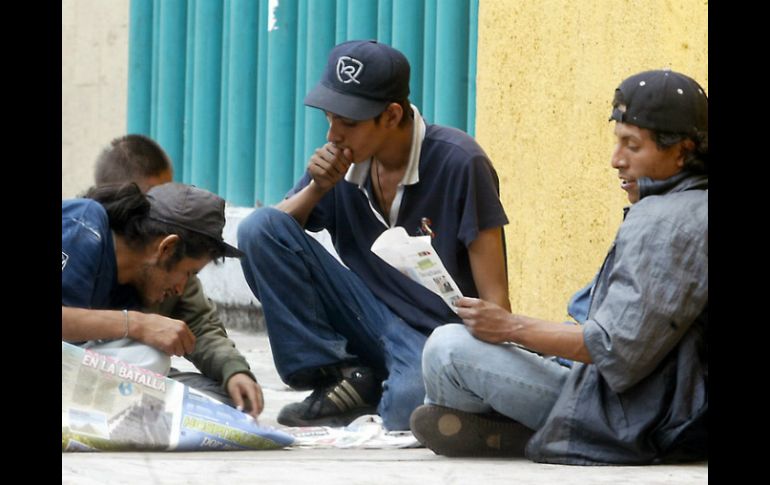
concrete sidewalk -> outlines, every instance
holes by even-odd
[[[581,467],[537,464],[524,459],[451,459],[435,455],[429,450],[421,448],[400,450],[316,449],[292,449],[271,451],[211,452],[188,452],[62,453],[62,484],[216,484],[220,483],[293,484],[401,484],[507,483],[528,484],[636,484],[653,485],[706,484],[708,480],[708,463],[641,467]],[[303,399],[309,392],[294,392],[281,382],[274,368],[266,334],[227,330],[248,361],[263,387],[266,407],[259,421],[266,425],[279,426],[275,419],[282,405]],[[185,359],[175,359],[173,365],[181,370],[195,370]]]

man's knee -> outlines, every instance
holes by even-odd
[[[473,338],[462,324],[447,324],[436,328],[428,339],[423,350],[422,364],[423,372],[426,376],[434,374],[442,370],[452,363],[454,355],[461,351],[464,343]]]
[[[235,404],[220,382],[214,380],[209,377],[197,372],[181,372],[173,368],[168,372],[168,377],[219,401],[232,407],[235,407]]]
[[[275,227],[285,223],[283,220],[290,215],[270,207],[256,209],[239,223],[237,231],[237,239],[239,248],[247,251],[249,246],[257,242],[267,235],[275,233]]]

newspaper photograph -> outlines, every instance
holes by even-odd
[[[372,252],[405,275],[440,296],[450,308],[454,308],[454,302],[463,296],[458,286],[446,269],[432,245],[430,236],[409,236],[403,227],[394,227],[385,231],[376,239],[371,248]]]
[[[280,449],[292,445],[295,440],[292,436],[276,429],[259,425],[252,417],[203,394],[183,384],[151,371],[96,352],[78,347],[62,341],[62,451],[151,451],[260,450]]]

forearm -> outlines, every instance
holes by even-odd
[[[62,340],[73,342],[102,339],[117,339],[125,337],[127,327],[130,335],[131,320],[136,318],[137,312],[128,312],[128,328],[126,314],[121,310],[98,310],[68,307],[62,306]]]
[[[483,290],[480,290],[480,298],[490,302],[492,302],[509,311],[511,310],[507,283],[505,284],[501,284],[488,287]]]
[[[592,359],[584,342],[582,326],[548,321],[526,316],[510,314],[509,321],[507,340],[518,344],[544,355],[553,355],[585,363],[591,363]]]
[[[311,182],[301,190],[288,199],[284,199],[273,207],[290,215],[303,227],[304,227],[312,211],[326,192],[317,185],[312,179]]]
[[[224,384],[235,373],[244,372],[254,377],[250,370],[250,366],[243,355],[237,349],[234,342],[229,338],[223,330],[213,329],[197,337],[195,350],[186,356],[203,374]]]
[[[500,227],[480,231],[477,237],[468,247],[470,263],[474,282],[478,290],[480,299],[493,303],[509,311],[511,310],[509,300],[507,274],[505,267],[506,263],[504,255],[502,236],[502,231]]]

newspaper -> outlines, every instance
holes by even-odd
[[[454,308],[454,302],[463,296],[459,288],[444,266],[438,255],[431,244],[431,235],[409,237],[404,227],[394,227],[383,232],[375,241],[371,247],[371,251],[401,272],[413,280],[432,291],[442,298],[450,308]]]
[[[294,443],[294,437],[276,429],[259,425],[252,417],[165,376],[62,341],[62,451],[117,451],[140,450],[180,451],[231,450],[259,450],[284,448]]]
[[[301,448],[347,448],[370,449],[391,449],[420,447],[420,444],[410,431],[386,431],[382,424],[382,418],[377,415],[362,415],[346,427],[328,427],[324,426],[304,427],[289,427],[281,429],[295,437],[295,441],[292,447]]]

